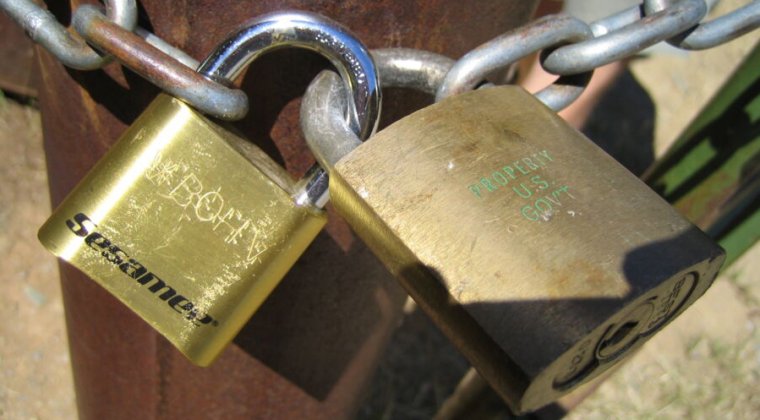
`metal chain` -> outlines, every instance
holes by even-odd
[[[91,5],[85,5],[78,8],[73,19],[73,26],[91,45],[112,55],[124,65],[170,94],[183,100],[202,112],[226,120],[235,120],[243,118],[248,110],[248,99],[245,93],[238,89],[232,89],[209,79],[158,48],[136,34],[111,23],[101,12],[99,8]]]
[[[636,54],[648,47],[662,41],[682,49],[695,50],[710,48],[732,40],[760,26],[760,0],[756,0],[712,21],[700,23],[707,10],[704,0],[644,0],[641,5],[630,8],[588,25],[576,19],[562,15],[548,16],[500,36],[473,50],[454,64],[436,92],[437,99],[475,87],[491,72],[508,67],[521,58],[542,50],[541,64],[548,72],[562,76],[551,86],[538,93],[537,97],[556,111],[568,105],[581,94],[595,68]],[[136,25],[137,8],[134,0],[105,0],[106,15],[98,8],[86,5],[78,8],[73,15],[74,26],[84,40],[107,55],[98,54],[56,21],[54,16],[29,0],[0,0],[0,8],[24,28],[33,40],[41,44],[66,65],[81,70],[94,70],[106,64],[111,56],[164,90],[182,99],[203,112],[219,118],[231,120],[243,118],[247,111],[247,98],[243,92],[204,78],[194,71],[198,64],[196,60]]]
[[[584,22],[569,16],[559,15],[555,16],[547,16],[532,23],[500,36],[474,49],[458,60],[449,72],[436,93],[436,101],[474,88],[485,79],[487,75],[497,70],[505,68],[522,58],[540,50],[563,43],[579,42],[594,38],[591,29]],[[591,77],[591,70],[580,72],[576,75],[561,78],[550,86],[545,88],[536,94],[545,104],[556,110],[562,109],[580,96]]]
[[[8,15],[24,28],[30,38],[44,47],[66,66],[81,70],[95,70],[108,63],[110,58],[99,53],[87,46],[83,39],[71,33],[56,20],[55,16],[46,10],[41,8],[31,0],[0,0],[0,9],[4,10]],[[135,0],[105,0],[108,19],[112,22],[130,31],[135,28],[137,21],[137,8]]]
[[[550,72],[558,75],[575,74],[593,69],[635,54],[640,51],[659,42],[673,37],[691,28],[703,18],[707,10],[704,0],[681,0],[673,5],[662,9],[658,7],[652,7],[652,12],[642,14],[641,19],[610,31],[605,34],[586,41],[558,48],[547,55],[542,61],[543,67]],[[645,0],[643,9],[647,10],[647,4],[653,1]]]

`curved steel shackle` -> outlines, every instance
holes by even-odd
[[[322,71],[310,84],[303,98],[300,115],[301,127],[307,142],[315,157],[322,167],[329,169],[341,158],[360,145],[362,140],[351,131],[342,118],[343,112],[347,105],[345,92],[336,74],[330,71]],[[426,51],[412,49],[392,48],[372,51],[380,76],[382,87],[410,88],[434,95],[454,61],[446,57]]]
[[[84,40],[70,32],[56,20],[52,13],[40,7],[31,0],[0,0],[0,8],[24,28],[31,39],[44,47],[67,67],[82,70],[92,70],[100,68],[111,59],[107,56],[103,56],[88,46]],[[137,8],[135,0],[104,0],[108,19],[130,31],[135,28],[137,21]]]
[[[314,51],[326,57],[338,71],[350,93],[350,105],[347,109],[347,120],[354,132],[362,138],[368,138],[376,129],[380,110],[381,96],[377,72],[369,52],[359,40],[338,23],[316,14],[297,11],[286,11],[268,14],[252,19],[230,34],[198,67],[198,72],[220,83],[229,84],[241,73],[246,66],[265,53],[277,49],[289,47],[299,47]]]
[[[298,47],[314,51],[326,57],[342,76],[343,83],[336,79],[336,83],[341,89],[346,106],[340,109],[346,111],[337,118],[353,137],[367,138],[375,131],[379,119],[381,95],[377,70],[369,52],[359,40],[339,24],[319,15],[306,12],[288,11],[269,14],[250,20],[234,31],[200,64],[197,71],[205,77],[229,86],[242,72],[246,66],[265,53],[279,48]],[[321,208],[326,204],[328,197],[328,180],[324,170],[315,164],[296,185],[294,199],[298,205],[310,205]]]

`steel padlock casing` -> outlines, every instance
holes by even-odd
[[[39,232],[39,240],[53,253],[81,270],[137,313],[196,364],[206,366],[214,360],[273,289],[326,223],[325,213],[313,207],[299,207],[291,199],[295,185],[289,175],[258,148],[195,111],[177,99],[161,94],[143,113],[55,211]]]
[[[330,173],[331,203],[401,282],[405,288],[516,413],[539,408],[599,374],[639,346],[703,294],[714,279],[724,259],[724,251],[628,171],[529,94],[517,87],[496,87],[455,96],[417,112],[388,127],[338,161]]]

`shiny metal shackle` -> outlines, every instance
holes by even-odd
[[[588,25],[578,19],[565,15],[549,15],[530,24],[499,36],[477,47],[458,60],[447,75],[436,94],[436,102],[446,97],[474,89],[480,83],[484,81],[486,76],[494,71],[506,68],[521,59],[535,52],[564,43],[582,42],[593,38],[593,34]],[[581,73],[560,78],[552,84],[535,94],[537,98],[555,111],[563,109],[579,97],[590,80],[593,69]]]
[[[348,105],[343,87],[337,75],[331,71],[322,71],[311,83],[302,101],[300,117],[302,131],[311,150],[322,167],[329,170],[341,158],[360,145],[362,141],[346,124],[343,118],[343,111]],[[434,95],[454,61],[441,55],[421,50],[397,48],[372,50],[380,76],[382,87],[408,88]]]
[[[316,52],[327,58],[339,72],[350,94],[349,101],[350,105],[346,111],[347,122],[358,136],[365,139],[376,130],[380,110],[381,96],[377,72],[369,52],[359,40],[340,24],[320,15],[298,11],[285,11],[268,14],[252,19],[230,34],[198,67],[198,72],[215,81],[228,85],[241,74],[245,67],[265,53],[277,49],[292,47],[302,48]]]
[[[82,70],[95,70],[108,63],[111,59],[106,55],[102,55],[88,46],[83,39],[70,32],[58,22],[53,14],[41,7],[31,0],[0,0],[0,8],[22,27],[32,40],[40,44],[65,65],[71,68]],[[104,0],[108,19],[129,31],[135,28],[137,21],[137,8],[135,0]]]

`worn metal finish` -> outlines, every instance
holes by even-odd
[[[40,230],[39,239],[54,254],[80,269],[133,310],[171,342],[196,365],[207,366],[218,356],[263,302],[326,223],[326,214],[313,206],[296,206],[291,198],[296,188],[288,174],[257,148],[207,119],[177,99],[161,94],[60,206]]]
[[[188,55],[183,51],[171,45],[164,40],[152,33],[140,27],[135,27],[134,32],[148,43],[191,69],[196,69],[200,65],[199,61]]]
[[[77,9],[73,23],[78,32],[94,46],[110,54],[127,67],[146,78],[166,92],[191,104],[197,109],[206,114],[227,120],[237,120],[242,118],[248,113],[248,99],[244,92],[230,88],[207,78],[150,44],[138,35],[112,24],[95,6],[84,5]]]
[[[319,74],[312,82],[303,99],[300,120],[304,136],[320,165],[325,168],[332,167],[340,159],[361,144],[362,140],[351,129],[344,119],[344,111],[348,105],[347,96],[338,76],[334,72],[326,71]],[[406,88],[418,90],[433,96],[454,62],[443,56],[419,50],[405,49],[384,49],[373,51],[383,88]]]
[[[304,12],[277,12],[250,20],[228,36],[198,68],[198,72],[212,80],[230,85],[250,63],[270,51],[289,47],[304,48],[318,53],[328,59],[341,75],[348,93],[348,103],[344,108],[345,118],[353,133],[364,139],[374,133],[379,122],[381,97],[378,74],[369,52],[359,40],[341,25],[322,16]],[[297,192],[296,202],[324,206],[328,198],[328,186],[326,174],[316,166],[309,173],[309,180],[300,184],[302,190]]]
[[[324,71],[315,77],[304,96],[301,106],[300,123],[304,136],[312,151],[316,160],[321,167],[326,168],[333,166],[337,161],[361,144],[362,140],[352,132],[344,118],[344,111],[348,105],[344,89],[339,81],[339,77],[334,72]]]
[[[381,77],[383,87],[395,87],[413,89],[433,96],[441,85],[446,75],[451,69],[455,61],[447,57],[426,51],[400,48],[373,49],[372,54],[376,61]]]
[[[579,24],[566,16],[548,17],[507,34],[469,53],[455,70],[457,80],[448,80],[443,89],[470,90],[492,70],[508,66],[515,56],[520,57],[563,41],[583,45],[564,48],[547,62],[549,66],[586,66],[587,70],[631,55],[673,34],[667,41],[678,47],[686,49],[705,49],[742,35],[760,26],[760,0],[710,22],[698,24],[707,7],[702,0],[645,0],[642,5],[630,8],[591,24],[591,32],[578,30]],[[353,37],[333,22],[325,26],[319,17],[292,11],[287,18],[281,12],[275,21],[264,15],[235,35],[237,42],[230,42],[216,54],[238,56],[229,61],[244,61],[248,48],[254,52],[249,59],[285,44],[303,46],[322,53],[338,67],[362,66],[367,65],[350,54],[351,48],[356,46]],[[160,67],[139,61],[156,61],[156,50],[138,57],[126,58],[134,69],[147,68],[155,71],[143,76],[161,84],[168,91],[222,119],[239,119],[246,111],[247,104],[231,96],[225,105],[213,88],[208,98],[186,86],[180,87],[170,81],[174,79],[185,79],[182,68],[173,63],[176,74],[172,74],[172,66]],[[564,69],[564,77],[535,95],[554,110],[560,110],[576,100],[591,76]],[[144,40],[165,54],[188,66],[195,67],[196,60],[145,29],[135,27],[135,6],[131,4],[131,14],[127,18],[126,5],[120,3],[113,14],[120,18],[132,19],[128,23]],[[36,8],[25,0],[1,4],[22,22],[40,20],[35,17]],[[90,21],[95,18],[104,19],[91,7],[86,6],[75,14],[75,26],[93,38]],[[347,110],[350,123],[366,138],[376,127],[356,127],[360,114],[369,110],[367,104],[353,103]],[[342,74],[356,93],[364,87],[365,81],[351,80],[348,74]],[[243,67],[241,62],[238,67],[218,68],[212,71],[231,76]],[[48,19],[44,22],[45,30],[52,26],[59,27],[54,20]],[[289,20],[286,32],[278,28],[283,20]],[[219,82],[231,84],[231,77],[220,76]],[[314,44],[303,40],[314,39],[316,34],[322,43]],[[75,45],[70,53],[80,53]],[[24,16],[26,9],[35,9]],[[447,94],[441,91],[439,99]]]
[[[384,88],[404,88],[416,90],[440,98],[474,88],[485,75],[505,66],[542,47],[532,42],[527,47],[523,44],[515,46],[517,39],[525,35],[530,39],[536,39],[544,47],[575,36],[590,37],[588,27],[577,19],[566,17],[552,17],[530,25],[528,31],[522,30],[501,36],[483,45],[456,62],[446,57],[426,51],[400,48],[375,50],[371,53],[375,58]],[[340,159],[361,144],[362,139],[357,138],[344,121],[342,114],[347,105],[344,99],[345,94],[337,76],[325,73],[317,76],[308,89],[301,106],[301,127],[319,163],[324,167],[331,167]],[[553,85],[541,91],[537,98],[553,109],[560,109],[574,100],[581,93],[591,76],[591,72],[581,75],[562,77]],[[558,38],[552,35],[557,27],[566,28]],[[544,38],[529,36],[547,34]]]
[[[285,171],[259,149],[213,123],[177,99],[162,95],[151,105],[54,213],[39,233],[42,243],[59,257],[82,270],[146,320],[196,364],[206,366],[214,360],[266,298],[323,227],[327,218],[315,203],[325,204],[328,186],[325,175],[318,167],[296,185]],[[275,47],[318,45],[313,48],[325,56],[346,58],[334,63],[346,78],[350,96],[363,106],[360,112],[354,112],[356,136],[361,127],[376,127],[380,102],[378,75],[368,51],[354,38],[322,16],[302,13],[275,13],[245,23],[210,54],[198,70],[209,78],[230,83],[261,53]],[[299,32],[295,41],[281,33]],[[88,8],[79,8],[84,16]]]
[[[520,59],[546,48],[563,43],[578,43],[594,37],[590,29],[584,22],[572,17],[560,15],[549,15],[530,24],[500,36],[476,48],[457,61],[439,88],[436,96],[436,100],[474,89],[480,83],[484,81],[487,75],[516,63]],[[574,101],[583,92],[591,77],[591,70],[585,70],[586,73],[559,79],[551,85],[536,93],[536,97],[555,111],[559,111]]]
[[[95,283],[70,266],[62,265],[62,285],[80,419],[98,419],[119,416],[135,418],[350,418],[355,411],[389,335],[395,326],[406,295],[339,217],[331,217],[327,227],[220,358],[210,368],[195,368],[156,332]],[[160,0],[139,0],[150,25],[141,21],[142,26],[196,58],[203,58],[230,29],[254,16],[281,9],[304,9],[325,14],[350,28],[371,47],[405,46],[430,50],[456,58],[472,47],[528,21],[536,2],[495,0],[481,3],[482,9],[462,1],[374,2],[319,2],[294,0],[245,2],[230,0],[171,2]],[[40,101],[53,205],[59,202],[157,93],[157,89],[136,75],[112,65],[99,72],[67,71],[59,61],[43,51],[39,62],[45,75],[40,84]],[[277,51],[255,62],[241,84],[256,111],[235,125],[297,177],[314,163],[298,131],[298,99],[312,78],[328,65],[313,53]],[[427,103],[428,99],[400,92],[386,97],[386,118],[403,115]],[[69,10],[66,4],[50,2],[51,9],[63,22]]]
[[[669,39],[694,26],[703,18],[707,11],[706,5],[703,0],[682,0],[673,5],[635,22],[601,36],[579,43],[560,47],[541,59],[542,66],[549,72],[559,75],[569,75],[591,70],[597,67],[622,59],[658,42]]]
[[[102,56],[92,49],[80,38],[73,35],[57,21],[54,15],[39,6],[32,0],[0,0],[0,8],[21,25],[30,37],[48,50],[67,66],[77,69],[88,70],[98,69],[108,62],[110,58]],[[105,0],[108,19],[130,31],[135,27],[137,20],[137,9],[135,0]]]
[[[642,5],[627,9],[591,24],[594,37],[605,39],[592,42],[584,42],[582,47],[564,48],[566,55],[550,60],[549,66],[582,65],[590,69],[634,54],[643,49],[672,35],[667,41],[678,47],[686,49],[705,49],[733,39],[757,28],[760,24],[760,0],[710,22],[698,24],[707,8],[702,0],[644,0]],[[263,40],[268,45],[269,29],[275,37],[295,43],[315,28],[313,20],[302,15],[294,19],[300,20],[303,26],[290,32],[277,32],[277,23],[260,21],[261,26],[256,30],[249,29],[250,37],[248,44],[258,51],[255,44]],[[571,102],[580,94],[579,87],[572,85],[585,84],[584,80],[571,80],[561,86],[555,84],[556,93],[542,92],[538,96],[556,110]],[[179,49],[165,42],[159,37],[141,28],[133,28],[149,43],[185,64],[194,64],[195,60]],[[21,22],[34,22],[42,19],[35,15],[38,10],[26,0],[15,1],[7,0],[6,4],[0,3],[0,7],[5,7]],[[79,54],[82,45],[72,45],[69,51],[59,44],[58,48],[64,50],[61,54]],[[324,44],[335,43],[335,37],[322,32]],[[482,55],[476,62],[489,67],[491,60]],[[46,32],[53,25],[60,30],[54,20],[48,19],[44,23]],[[120,3],[115,14],[120,19],[126,6]],[[334,63],[351,57],[335,57]],[[595,62],[590,68],[588,63],[582,64],[583,60]],[[564,75],[572,75],[572,71],[565,70]],[[364,129],[362,133],[366,135],[371,131]],[[626,43],[615,43],[629,38]],[[134,8],[132,3],[131,10],[134,19]],[[531,29],[526,27],[519,33]],[[33,11],[25,15],[27,9]],[[530,37],[518,37],[522,40]],[[688,22],[696,25],[691,27]],[[357,66],[362,64],[354,61]]]
[[[420,305],[516,413],[537,409],[608,369],[662,328],[705,292],[716,276],[724,257],[723,251],[633,175],[526,92],[516,87],[495,87],[455,96],[410,115],[384,130],[343,158],[330,171],[331,202]]]
[[[235,31],[197,68],[206,79],[186,68],[195,61],[151,33],[141,29],[137,37],[112,24],[95,6],[81,6],[75,13],[74,26],[91,43],[115,56],[124,64],[167,92],[189,103],[206,114],[227,120],[242,119],[248,111],[248,102],[241,91],[227,89],[249,64],[262,55],[276,49],[297,47],[312,50],[328,58],[340,73],[352,94],[351,106],[345,111],[352,127],[364,139],[376,129],[380,107],[379,83],[366,75],[375,74],[374,65],[360,41],[338,23],[319,15],[302,12],[280,12],[255,18],[245,23]]]

